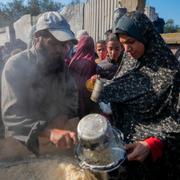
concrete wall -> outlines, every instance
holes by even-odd
[[[23,16],[18,20],[14,23],[14,27],[16,39],[21,39],[23,42],[28,43],[29,34],[31,29],[31,16],[29,15],[25,15]],[[10,34],[9,27],[4,27],[6,28],[1,28],[0,31],[0,45],[4,45],[4,43],[10,41]]]
[[[62,12],[61,10],[61,13],[66,19],[69,23],[71,27],[71,30],[76,33],[78,31],[82,29],[83,29],[84,23],[84,5],[83,3],[81,4],[77,4],[76,6],[70,5],[64,8]]]
[[[14,27],[16,36],[16,39],[20,39],[26,43],[28,43],[29,39],[29,35],[31,30],[32,25],[31,24],[31,17],[28,13],[27,15],[22,16],[19,20],[14,23]]]
[[[127,11],[137,11],[135,10],[142,12],[144,12],[145,4],[146,4],[146,0],[119,0],[123,7],[125,7],[129,10]]]
[[[4,45],[4,43],[9,41],[10,40],[9,37],[9,32],[8,27],[3,27],[5,28],[0,28],[0,46],[3,45]]]
[[[143,11],[144,9],[145,4],[145,0],[93,0],[89,0],[84,4],[85,3],[74,5],[76,6],[70,5],[66,7],[65,7],[61,13],[67,20],[71,26],[72,31],[75,33],[80,30],[83,29],[87,30],[89,33],[94,39],[96,41],[100,39],[104,39],[104,33],[109,29],[112,27],[113,15],[113,11],[118,7],[120,7],[120,4],[128,9],[128,11],[136,10]],[[29,36],[32,25],[36,23],[37,17],[32,17],[29,15],[23,15],[19,20],[14,23],[14,27],[15,31],[16,39],[20,39],[26,43],[30,42],[29,41]],[[0,45],[1,45],[5,44],[3,43],[9,41],[9,33],[7,29],[4,33],[0,33]]]

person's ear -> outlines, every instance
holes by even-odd
[[[39,32],[35,32],[34,35],[35,38],[37,38],[41,36],[41,33]]]
[[[39,49],[40,47],[41,49],[41,45],[43,42],[43,38],[37,31],[34,35],[35,38],[34,39],[35,47]]]

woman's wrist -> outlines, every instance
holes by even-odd
[[[40,133],[40,137],[46,138],[50,139],[51,129],[50,128],[46,128]]]
[[[158,138],[154,137],[151,137],[143,141],[147,142],[148,146],[149,150],[150,149],[152,157],[152,160],[155,161],[160,158],[162,157],[163,151],[163,145],[162,141]]]

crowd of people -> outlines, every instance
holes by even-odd
[[[33,38],[32,45],[25,50],[11,56],[3,67],[1,87],[1,103],[2,119],[5,130],[5,137],[10,136],[19,141],[35,154],[39,156],[39,137],[44,137],[58,148],[70,148],[77,143],[76,124],[74,129],[69,129],[67,123],[72,122],[74,117],[81,118],[90,113],[99,113],[109,117],[111,124],[120,130],[124,135],[125,148],[127,153],[127,159],[121,168],[115,170],[109,173],[109,179],[146,180],[163,179],[179,179],[180,175],[180,154],[179,150],[180,144],[180,95],[179,76],[180,64],[165,43],[148,18],[144,14],[137,12],[127,12],[116,20],[112,31],[105,40],[98,40],[95,44],[92,37],[84,30],[79,33],[77,39],[71,30],[69,25],[62,15],[57,12],[50,11],[41,15],[36,24],[33,34]],[[88,90],[86,82],[90,80],[93,84],[99,78],[112,81],[105,85],[100,95],[99,102],[112,109],[110,115],[100,107],[98,103],[94,103],[90,98],[92,92]]]

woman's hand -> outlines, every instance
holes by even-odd
[[[100,77],[100,76],[96,74],[92,76],[90,77],[92,78],[90,78],[93,83],[95,83],[96,79],[99,79]]]
[[[54,145],[55,143],[56,147],[63,148],[71,148],[77,141],[76,137],[76,133],[71,131],[63,130],[56,129],[52,129],[51,131],[50,129],[50,140]]]
[[[143,141],[138,141],[138,142],[130,144],[127,144],[125,147],[128,155],[127,156],[127,157],[129,161],[133,161],[133,160],[142,162],[146,159],[150,152],[147,142]]]

